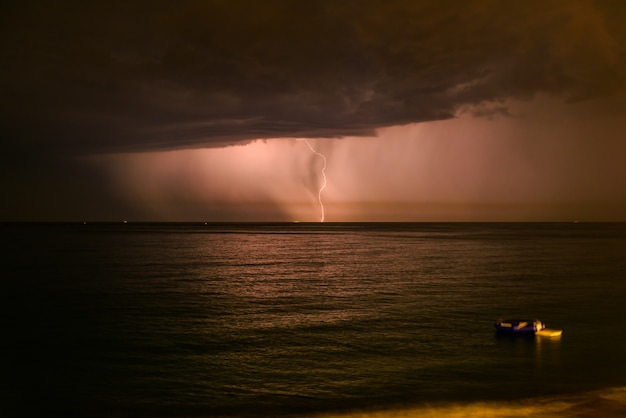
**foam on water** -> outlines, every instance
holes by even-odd
[[[626,387],[617,387],[598,391],[592,391],[575,395],[529,398],[522,398],[504,402],[475,402],[463,404],[442,404],[424,405],[416,407],[401,407],[383,410],[361,411],[316,415],[319,418],[479,418],[511,418],[524,417],[547,418],[580,418],[593,417],[614,418],[626,416]]]

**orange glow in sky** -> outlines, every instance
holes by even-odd
[[[545,99],[528,104],[514,104],[512,117],[478,118],[465,114],[455,119],[380,129],[377,137],[351,137],[340,139],[311,139],[311,147],[325,155],[327,183],[323,195],[327,221],[547,221],[594,220],[604,216],[619,218],[626,203],[625,193],[613,179],[626,177],[626,170],[621,162],[624,144],[610,139],[624,123],[621,118],[601,116],[607,120],[606,131],[596,131],[597,121],[576,117],[576,107],[561,104],[557,113],[551,100]],[[320,158],[296,139],[268,139],[232,147],[135,154],[121,154],[95,157],[96,161],[108,170],[111,189],[136,206],[141,207],[146,218],[156,220],[319,221],[319,187],[323,183]],[[603,159],[602,171],[590,171],[587,167],[595,164]],[[552,109],[550,119],[543,116],[545,106]]]

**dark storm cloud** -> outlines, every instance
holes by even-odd
[[[3,7],[0,80],[3,95],[1,129],[5,150],[17,152],[59,152],[77,154],[118,151],[134,151],[226,145],[264,137],[328,137],[371,134],[378,127],[449,118],[462,106],[477,105],[475,114],[507,111],[496,102],[510,98],[530,98],[539,91],[563,96],[567,100],[581,100],[622,93],[626,78],[626,8],[621,1],[420,1],[410,0],[360,1],[216,0],[212,1],[56,2],[19,2]]]

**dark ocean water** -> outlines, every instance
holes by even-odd
[[[626,416],[626,224],[328,224],[3,224],[1,315],[2,392],[0,416],[178,417],[314,415],[405,416],[591,416]],[[500,317],[535,317],[564,332],[560,339],[496,337],[492,323]]]

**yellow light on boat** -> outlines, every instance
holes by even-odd
[[[536,331],[537,336],[554,338],[562,336],[561,335],[563,330],[545,328],[544,329]]]

